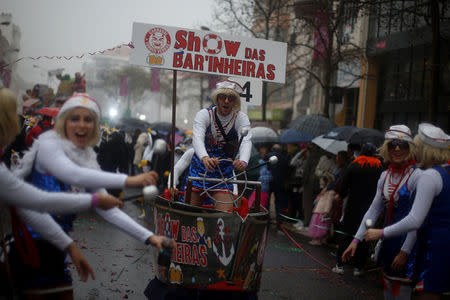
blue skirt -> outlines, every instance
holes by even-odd
[[[206,172],[206,178],[216,178],[223,179],[221,178],[230,179],[233,175],[233,169],[232,161],[220,161],[218,169],[217,167],[213,172],[208,172],[203,164],[195,154],[192,159],[191,164],[189,170],[189,176],[196,177],[204,177]],[[215,187],[210,190],[212,191],[233,191],[233,184],[228,184],[222,183],[216,186],[216,182],[208,182],[199,180],[197,181],[193,181],[193,189],[200,191],[210,188],[215,185]],[[220,157],[218,156],[210,156],[213,157]]]

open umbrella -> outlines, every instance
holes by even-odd
[[[132,130],[139,129],[143,131],[145,131],[149,128],[151,128],[151,124],[150,123],[143,120],[138,119],[134,118],[122,118],[117,121],[115,125],[121,127],[125,130]]]
[[[327,133],[332,129],[336,127],[336,124],[328,118],[320,115],[313,114],[311,115],[302,115],[298,117],[289,123],[288,127],[296,130],[301,132],[305,134],[310,134],[316,136]]]
[[[382,145],[384,141],[384,134],[378,130],[369,128],[361,128],[361,129],[353,134],[348,141],[349,143],[353,144],[357,144],[361,145],[368,142],[372,143],[378,147]]]
[[[348,144],[347,142],[333,139],[326,138],[322,135],[320,135],[312,140],[312,142],[324,150],[331,153],[335,155],[340,151],[346,151],[347,149]]]
[[[251,134],[251,139],[252,143],[258,144],[259,143],[275,143],[279,142],[278,134],[272,128],[260,126],[256,126],[258,127],[251,128],[250,132]]]
[[[44,107],[40,109],[39,109],[36,113],[52,117],[56,117],[60,109],[61,108],[51,107]]]
[[[164,134],[162,135],[171,133],[172,128],[172,124],[168,122],[166,122],[160,121],[162,122],[157,122],[151,123],[150,129],[158,131],[158,133],[162,134]],[[180,130],[176,127],[175,126],[175,131],[179,131]]]
[[[334,128],[324,135],[323,137],[326,138],[334,139],[344,141],[348,141],[353,134],[361,130],[361,128],[358,128],[354,126],[351,126],[347,125],[349,126],[342,126]]]
[[[314,137],[314,135],[307,133],[301,132],[297,130],[290,128],[285,130],[280,134],[279,138],[281,143],[291,144],[296,143],[306,143],[311,141]]]

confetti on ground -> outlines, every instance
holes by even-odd
[[[275,245],[273,246],[277,249],[285,250],[290,252],[294,252],[301,253],[304,251],[296,247],[288,247],[279,245]]]

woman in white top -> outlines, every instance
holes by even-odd
[[[21,176],[31,175],[31,182],[36,186],[51,191],[71,190],[77,192],[88,190],[102,193],[106,193],[105,188],[141,187],[156,183],[157,174],[153,172],[145,173],[135,176],[100,171],[93,148],[99,137],[100,108],[93,98],[85,94],[74,94],[61,108],[56,119],[55,130],[48,131],[41,135],[34,143],[31,149],[24,156],[22,163]],[[55,267],[46,266],[34,274],[26,271],[24,275],[31,275],[22,280],[24,289],[34,286],[41,286],[40,294],[47,292],[52,294],[54,286],[63,285],[70,294],[65,296],[71,299],[71,278],[65,269],[64,257],[58,250],[45,245],[45,252],[53,251],[55,259],[48,263]],[[114,208],[106,211],[95,210],[96,212],[109,222],[141,241],[161,249],[164,237],[155,235],[150,231],[138,224],[118,208]],[[57,220],[66,232],[72,229],[73,216],[58,216]],[[36,242],[41,238],[31,230]],[[28,210],[20,210],[19,215],[23,217],[23,213]]]
[[[251,154],[251,133],[244,137],[238,149],[238,142],[241,138],[241,133],[244,128],[250,130],[250,122],[247,115],[240,111],[240,93],[242,93],[242,87],[236,82],[227,80],[217,83],[216,88],[212,95],[215,106],[200,110],[196,115],[193,126],[193,147],[195,151],[189,170],[189,176],[200,177],[206,172],[208,177],[215,178],[229,178],[233,176],[233,168],[240,172],[246,168]],[[213,188],[211,187],[217,183],[206,182],[205,187],[210,188],[214,198],[216,199],[215,208],[220,210],[227,211],[234,206],[229,194],[234,190],[232,184],[221,184]],[[191,205],[201,205],[200,192],[204,190],[203,181],[194,181],[192,189],[191,200]],[[219,159],[228,159],[228,161],[219,161]],[[239,159],[236,159],[238,153]]]
[[[52,193],[43,191],[23,181],[11,173],[1,159],[3,155],[3,151],[14,139],[20,131],[20,126],[18,117],[16,113],[17,109],[16,96],[11,90],[4,88],[0,90],[0,203],[25,208],[40,212],[63,213],[72,213],[82,211],[94,207],[98,207],[103,209],[107,209],[123,204],[117,199],[109,195],[99,193],[91,194]],[[60,243],[64,238],[65,234],[57,224],[52,222],[48,223],[50,216],[42,213],[36,213],[29,219],[34,228],[57,247],[68,252],[82,280],[86,281],[89,273],[94,276],[92,269],[75,245],[72,240],[65,240],[64,243]],[[1,207],[2,214],[9,213],[4,207]],[[24,218],[30,217],[27,213]]]
[[[371,219],[374,223],[384,210],[384,227],[399,221],[409,213],[413,202],[413,198],[418,180],[422,172],[415,164],[415,147],[413,143],[413,137],[409,128],[404,125],[392,125],[385,133],[385,142],[379,150],[380,155],[389,165],[388,169],[382,173],[378,181],[376,194],[369,208],[363,218],[354,239],[342,255],[342,260],[347,261],[355,252],[366,230],[366,220]],[[383,240],[379,252],[378,263],[382,265],[383,269],[384,293],[385,299],[410,299],[412,290],[410,279],[413,273],[415,254],[416,231],[412,231],[395,239]]]
[[[450,247],[450,168],[449,164],[450,158],[450,136],[434,125],[424,123],[419,125],[418,134],[414,140],[418,150],[418,159],[422,167],[426,168],[418,179],[414,201],[411,210],[407,216],[395,223],[382,229],[369,229],[364,236],[366,240],[375,240],[381,238],[389,241],[406,232],[417,232],[417,252],[413,280],[416,292],[415,299],[440,299],[442,293],[450,292],[450,258],[448,254]]]

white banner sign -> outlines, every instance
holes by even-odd
[[[134,46],[130,59],[131,64],[167,69],[227,76],[252,78],[264,81],[279,83],[285,83],[287,43],[283,43],[261,39],[237,37],[231,35],[212,32],[141,23],[133,23],[132,41]]]

